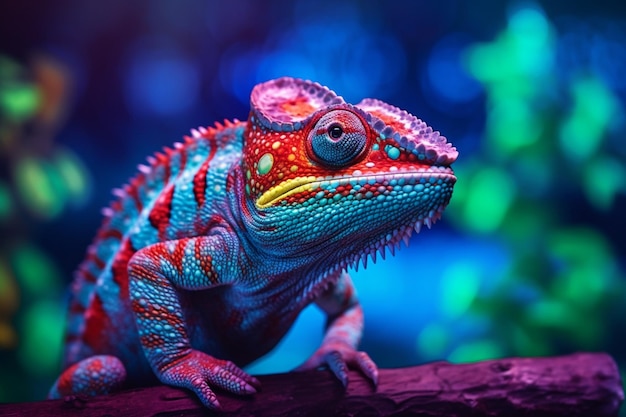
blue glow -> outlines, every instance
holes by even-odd
[[[315,66],[308,57],[299,52],[288,50],[280,50],[273,53],[267,54],[263,56],[257,70],[257,82],[262,82],[271,79],[283,76],[288,75],[305,79],[314,80],[318,80],[318,72]]]
[[[253,49],[241,44],[235,44],[227,49],[220,58],[219,73],[219,81],[224,90],[232,94],[242,104],[247,106],[250,99],[250,92],[256,83],[255,69],[258,65],[262,55],[259,51]]]
[[[379,258],[376,264],[368,262],[367,269],[350,270],[365,315],[366,329],[361,349],[369,352],[376,363],[382,367],[404,366],[422,359],[416,347],[408,356],[396,356],[388,354],[394,344],[407,345],[407,340],[417,341],[420,333],[429,323],[445,321],[447,316],[442,304],[445,289],[440,282],[448,265],[467,264],[481,271],[480,293],[490,293],[498,283],[499,271],[509,263],[509,256],[498,243],[433,231],[424,232],[412,237],[410,247],[401,246],[394,257],[388,254],[384,261]],[[324,317],[316,307],[309,307],[300,316],[286,338],[268,355],[247,368],[251,373],[271,373],[290,370],[304,362],[321,343]],[[454,343],[450,349],[474,337],[488,328],[488,320],[482,317],[468,315],[452,323],[447,322],[446,326],[454,336]],[[378,343],[386,345],[388,350],[376,356]],[[394,349],[406,349],[396,345]]]
[[[622,92],[626,92],[626,49],[626,30],[620,26],[607,25],[602,31],[583,21],[568,21],[566,25],[567,30],[560,40],[557,50],[558,65],[564,76],[570,78],[578,76],[581,67],[585,67],[597,75],[612,88]]]
[[[457,103],[467,103],[477,98],[482,90],[481,86],[475,79],[471,77],[463,67],[462,60],[462,53],[469,44],[469,40],[464,36],[460,34],[453,34],[446,37],[435,45],[425,68],[423,78],[429,88],[437,97],[445,102],[444,104]]]
[[[184,58],[175,54],[161,54],[150,51],[146,51],[132,59],[126,74],[126,84],[125,82],[127,100],[134,113],[153,113],[159,115],[166,115],[179,114],[191,109],[197,103],[200,80],[197,68]]]
[[[374,96],[383,98],[400,88],[400,82],[405,76],[408,64],[405,51],[395,35],[374,33],[363,26],[358,8],[344,4],[335,13],[341,15],[342,19],[319,19],[307,20],[295,19],[293,27],[277,29],[268,39],[265,46],[265,53],[252,59],[243,55],[238,60],[243,59],[247,68],[256,67],[256,82],[286,75],[312,79],[325,85],[331,85],[349,101]],[[241,99],[248,99],[246,92],[241,92]]]

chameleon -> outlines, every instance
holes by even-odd
[[[64,370],[50,389],[49,398],[102,394],[158,382],[191,390],[207,408],[221,408],[214,389],[242,395],[253,394],[260,388],[259,380],[241,369],[270,351],[284,336],[302,310],[313,302],[326,314],[326,327],[321,345],[297,370],[328,368],[345,387],[348,383],[348,369],[356,369],[376,386],[379,372],[373,360],[358,347],[363,331],[363,312],[347,269],[392,252],[414,233],[438,220],[451,197],[456,178],[451,167],[459,153],[446,138],[410,113],[376,99],[364,99],[354,106],[320,83],[285,76],[258,84],[251,90],[249,118],[244,121],[234,120],[195,129],[181,141],[151,156],[123,188],[114,190],[114,201],[103,210],[103,222],[79,267],[71,286],[63,359]]]

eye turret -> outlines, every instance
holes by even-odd
[[[315,162],[328,167],[339,168],[350,165],[360,160],[366,150],[368,139],[367,130],[361,118],[351,111],[345,110],[332,110],[319,119],[307,137],[307,148],[309,155]]]

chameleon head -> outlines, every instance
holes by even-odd
[[[291,255],[316,256],[352,263],[369,254],[400,242],[416,230],[437,220],[450,199],[456,179],[450,166],[459,153],[442,136],[413,115],[378,100],[366,99],[352,106],[329,89],[313,82],[290,78],[280,78],[256,86],[251,93],[251,112],[245,138],[243,163],[249,230],[261,242],[267,242],[267,249],[280,246],[280,254],[288,247]]]

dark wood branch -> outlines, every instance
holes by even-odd
[[[344,391],[339,383],[327,372],[317,371],[260,376],[262,391],[250,397],[240,397],[220,392],[219,397],[224,410],[219,415],[247,416],[392,416],[525,416],[543,417],[552,416],[616,416],[624,396],[617,366],[609,355],[581,353],[566,356],[546,358],[513,358],[458,365],[441,362],[399,369],[384,369],[380,371],[380,382],[377,391],[360,375],[352,371],[348,389]],[[151,416],[200,416],[208,413],[190,392],[165,386],[131,390],[108,396],[0,405],[1,416]]]

